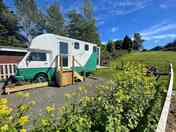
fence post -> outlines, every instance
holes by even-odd
[[[161,114],[159,122],[157,127],[156,132],[165,132],[166,127],[167,123],[167,120],[170,107],[172,93],[173,85],[173,80],[174,74],[172,64],[170,64],[169,69],[169,77],[170,81],[169,79],[169,84],[167,93],[163,108]]]

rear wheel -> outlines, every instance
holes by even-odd
[[[40,73],[42,74],[39,74],[35,77],[34,82],[48,82],[48,78],[47,75]]]

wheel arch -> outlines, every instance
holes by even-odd
[[[48,74],[45,72],[39,72],[36,74],[35,75],[33,78],[34,81],[39,75],[45,75],[46,76],[48,81],[50,81],[49,78]]]

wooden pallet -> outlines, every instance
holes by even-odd
[[[48,82],[40,82],[42,83],[38,83],[26,84],[18,86],[11,85],[6,87],[4,90],[4,92],[8,94],[14,92],[26,90],[38,88],[47,87],[48,86]]]

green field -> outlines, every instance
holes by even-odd
[[[174,72],[176,69],[176,52],[170,52],[159,51],[155,52],[135,52],[128,54],[124,55],[121,57],[119,57],[112,61],[113,62],[109,65],[109,69],[105,69],[99,70],[96,72],[96,75],[101,76],[106,78],[110,78],[112,77],[113,69],[117,67],[120,67],[123,63],[132,62],[146,64],[150,65],[154,65],[158,68],[161,73],[168,73],[169,64],[171,63],[173,64]],[[161,76],[160,80],[164,81],[168,80],[168,77],[166,76]],[[176,82],[176,75],[175,73],[174,79]],[[166,82],[165,84],[167,84]]]

